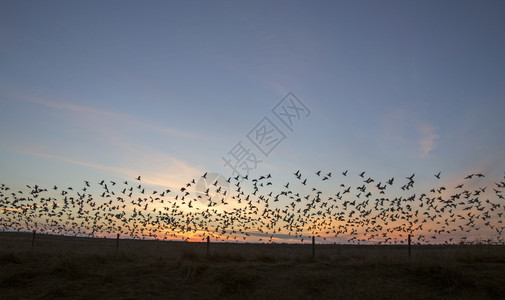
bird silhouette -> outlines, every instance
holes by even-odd
[[[174,189],[155,189],[148,185],[135,187],[126,181],[118,185],[111,181],[84,181],[84,186],[60,189],[55,185],[49,190],[39,185],[27,185],[23,188],[13,190],[4,183],[0,184],[0,227],[11,230],[35,230],[49,233],[87,235],[114,235],[118,233],[136,238],[186,239],[190,236],[208,237],[224,240],[247,240],[256,237],[262,237],[262,242],[272,242],[277,238],[287,235],[288,239],[302,241],[311,236],[319,236],[324,241],[339,241],[344,238],[349,243],[367,243],[390,244],[403,243],[407,234],[415,234],[417,243],[475,243],[471,240],[484,232],[488,237],[487,242],[503,242],[505,206],[503,202],[505,183],[501,178],[490,182],[492,189],[483,181],[486,176],[480,172],[463,176],[460,182],[439,184],[427,188],[415,187],[413,182],[415,173],[407,177],[408,182],[395,185],[394,178],[375,176],[352,181],[346,183],[324,184],[320,181],[329,180],[333,172],[314,172],[320,180],[311,180],[311,175],[302,179],[302,174],[313,174],[298,170],[293,173],[298,179],[281,186],[278,179],[270,173],[254,177],[243,176],[229,177],[224,186],[219,179],[205,187],[205,192],[198,192],[195,178],[191,178],[185,183]],[[438,183],[443,183],[439,172],[435,176]],[[341,174],[346,177],[348,169]],[[365,170],[359,176],[364,178]]]

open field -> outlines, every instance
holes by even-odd
[[[116,298],[120,299],[161,298],[281,298],[285,299],[336,298],[368,298],[372,297],[391,298],[505,298],[505,247],[486,245],[440,246],[413,246],[410,261],[406,246],[316,245],[316,259],[312,258],[312,245],[278,244],[241,244],[219,243],[211,244],[208,256],[205,243],[121,240],[116,251],[116,240],[37,235],[32,251],[32,234],[2,232],[0,236],[0,298],[10,299],[19,298]]]

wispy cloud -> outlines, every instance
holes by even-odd
[[[113,173],[117,175],[122,175],[126,177],[133,177],[135,173],[130,169],[111,166],[104,165],[100,164],[86,162],[73,159],[66,157],[56,155],[47,153],[26,150],[22,151],[24,154],[36,156],[49,159],[54,159],[62,161],[68,163],[95,169],[108,172]]]
[[[144,120],[139,119],[133,116],[126,114],[108,111],[86,106],[65,102],[57,101],[49,99],[16,93],[10,93],[9,95],[15,99],[40,105],[60,110],[64,110],[74,112],[81,116],[91,116],[96,119],[97,118],[106,119],[110,122],[111,121],[133,127],[138,128],[143,128],[146,130],[155,131],[162,134],[174,137],[184,137],[193,138],[198,136],[194,133],[174,128],[165,127],[150,123]],[[94,123],[88,123],[91,127]]]
[[[174,143],[180,143],[180,148],[188,145],[196,138],[203,138],[194,133],[174,128],[169,128],[150,123],[130,115],[98,109],[81,105],[26,95],[10,93],[11,98],[59,110],[64,110],[69,122],[79,125],[72,128],[72,134],[79,136],[79,145],[63,140],[57,145],[51,143],[45,144],[33,144],[30,140],[21,139],[14,145],[9,146],[14,152],[57,160],[74,165],[78,165],[109,173],[122,178],[133,178],[141,175],[145,184],[178,188],[184,185],[193,178],[203,174],[200,168],[187,162],[187,159],[175,154],[164,147]],[[99,156],[93,157],[92,153],[99,153]],[[164,145],[163,140],[171,143]]]
[[[143,184],[174,188],[179,188],[185,185],[188,181],[201,175],[201,170],[192,166],[186,162],[166,154],[159,153],[148,156],[153,160],[149,161],[144,161],[145,167],[141,169],[137,168],[128,168],[89,162],[52,154],[22,149],[23,154],[62,161],[70,164],[82,166],[112,174],[120,178],[127,180],[141,175]],[[158,163],[162,160],[163,164]]]
[[[115,116],[119,116],[119,114],[102,110],[100,110],[84,106],[74,104],[66,102],[62,102],[54,101],[49,99],[16,93],[12,93],[9,95],[16,99],[41,105],[52,108],[72,111],[80,113],[89,113],[105,115],[114,117]]]
[[[436,148],[436,140],[439,139],[439,135],[436,132],[436,128],[427,123],[422,122],[424,123],[418,125],[418,131],[420,136],[419,139],[419,143],[421,150],[421,156],[423,157],[428,156],[430,152]]]
[[[381,125],[381,138],[387,142],[388,146],[391,142],[394,147],[399,147],[410,154],[421,158],[428,157],[433,150],[437,148],[437,140],[440,138],[437,127],[420,117],[418,113],[410,109],[404,108],[398,108],[391,111],[382,118]]]

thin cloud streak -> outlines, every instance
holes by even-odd
[[[422,151],[421,156],[421,157],[425,157],[429,155],[431,151],[435,149],[437,145],[436,144],[436,140],[439,139],[439,135],[436,132],[436,128],[426,123],[422,124],[418,126],[418,131],[420,135],[419,143]]]
[[[146,122],[144,120],[140,120],[130,115],[103,110],[90,107],[63,102],[59,102],[43,98],[24,95],[17,93],[13,93],[9,95],[23,101],[37,104],[52,108],[70,111],[83,115],[91,115],[95,117],[99,116],[106,119],[114,118],[120,122],[129,124],[130,126],[141,127],[159,132],[169,136],[193,138],[198,136],[194,133],[177,129],[164,127]]]
[[[147,165],[144,170],[150,170],[148,171],[144,171],[136,169],[112,166],[100,164],[81,161],[66,157],[41,152],[22,150],[17,151],[25,154],[49,159],[53,159],[65,162],[70,164],[82,166],[102,171],[113,174],[118,177],[127,180],[131,178],[135,178],[140,175],[142,179],[143,184],[159,186],[165,187],[176,188],[184,185],[187,181],[201,173],[201,171],[178,159],[165,155],[164,160],[170,162],[166,165],[170,165],[172,170],[178,170],[177,174],[169,174],[155,167],[157,164]],[[140,171],[143,174],[139,174]]]
[[[41,152],[22,150],[17,151],[27,155],[36,156],[44,158],[49,159],[59,160],[67,163],[86,167],[108,172],[118,175],[127,177],[127,178],[135,176],[135,172],[133,170],[126,168],[122,168],[113,166],[109,166],[100,164],[86,162],[73,159],[66,157]]]
[[[421,158],[425,158],[429,156],[432,151],[437,148],[437,141],[440,137],[437,132],[438,128],[427,121],[420,118],[416,112],[410,109],[398,108],[393,110],[384,116],[381,121],[381,138],[392,143],[411,155]]]

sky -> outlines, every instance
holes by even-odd
[[[248,171],[251,177],[272,173],[283,184],[292,179],[296,170],[312,174],[318,170],[339,174],[347,170],[354,176],[364,171],[376,178],[403,178],[415,173],[421,185],[429,186],[440,171],[442,179],[452,183],[478,171],[491,179],[503,179],[505,168],[505,117],[505,38],[505,3],[500,1],[320,1],[313,3],[302,1],[186,1],[182,2],[152,1],[1,1],[0,11],[0,183],[20,188],[27,184],[80,186],[84,181],[131,180],[141,175],[143,183],[154,188],[179,187],[207,172],[222,174],[226,178],[235,174],[225,162],[239,143],[256,156],[255,168]],[[278,136],[262,142],[272,149],[265,155],[251,140],[265,124],[276,126]],[[292,125],[288,126],[274,112],[276,107],[299,115],[291,117]],[[285,104],[294,104],[304,109],[296,111]]]

